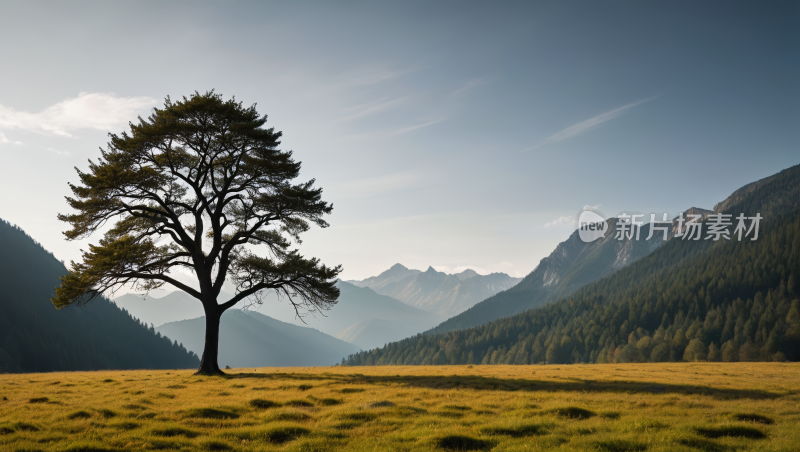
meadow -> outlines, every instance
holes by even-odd
[[[513,451],[555,450],[590,451],[723,451],[746,450],[783,451],[800,450],[800,363],[666,363],[662,364],[637,364],[518,366],[344,367],[231,369],[227,377],[196,377],[191,370],[153,371],[111,371],[0,375],[0,451],[95,451],[126,450],[259,451],[387,451],[472,450]]]

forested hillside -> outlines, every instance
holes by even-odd
[[[637,262],[583,288],[556,303],[470,329],[441,334],[420,335],[374,350],[351,356],[348,362],[353,365],[482,363],[491,364],[670,361],[686,360],[741,361],[800,359],[800,290],[797,279],[800,275],[800,210],[798,206],[798,166],[739,191],[738,199],[725,205],[725,211],[764,214],[758,240],[698,241],[672,240]]]
[[[462,313],[449,319],[432,329],[430,333],[443,333],[478,326],[497,319],[514,315],[541,306],[572,294],[575,290],[606,276],[646,256],[663,244],[658,235],[647,241],[618,240],[614,238],[616,219],[612,218],[609,222],[610,233],[603,239],[587,244],[579,239],[577,232],[561,244],[516,286],[484,300]],[[754,214],[758,212],[768,218],[800,207],[800,164],[773,175],[742,187],[714,207],[714,212],[731,213],[735,216],[741,213]],[[701,214],[713,213],[692,207],[686,213]],[[649,226],[642,227],[642,234],[648,234]],[[691,251],[702,250],[701,246]]]
[[[152,327],[139,322],[104,298],[99,298],[84,307],[72,307],[57,311],[50,301],[61,276],[67,273],[65,266],[20,229],[0,219],[0,324],[0,372],[34,372],[80,370],[154,368],[193,368],[199,365],[198,357],[190,353],[182,346],[156,334]]]

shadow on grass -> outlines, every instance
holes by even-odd
[[[761,424],[768,425],[774,424],[774,420],[768,417],[757,414],[751,413],[738,413],[733,415],[734,419],[747,422],[757,423]]]
[[[265,438],[271,443],[282,444],[312,433],[309,429],[301,427],[295,427],[279,427],[268,430],[265,434]]]
[[[236,419],[240,416],[235,413],[223,410],[212,408],[195,408],[193,409],[185,410],[183,413],[185,417],[197,418],[212,419]]]
[[[173,437],[182,436],[188,438],[194,438],[200,435],[200,433],[180,427],[168,427],[166,428],[156,429],[152,431],[153,435],[165,437]]]
[[[691,448],[696,449],[707,452],[724,452],[732,449],[731,447],[724,445],[719,444],[712,441],[703,439],[695,438],[678,439],[678,443]]]
[[[493,442],[460,435],[451,435],[440,438],[436,442],[437,446],[443,449],[455,451],[489,450],[494,446]]]
[[[714,439],[724,437],[742,437],[752,439],[763,439],[767,437],[762,431],[751,427],[739,426],[728,426],[725,427],[695,428],[696,432],[702,436]]]
[[[596,442],[595,446],[602,451],[609,452],[638,452],[645,451],[648,447],[646,444],[623,440],[613,440],[609,441]]]
[[[769,399],[780,398],[782,394],[759,390],[723,388],[698,385],[669,384],[644,381],[639,382],[583,380],[575,378],[568,380],[550,381],[534,379],[505,379],[475,375],[447,376],[421,375],[392,376],[388,375],[338,374],[325,373],[321,374],[279,373],[245,373],[225,375],[225,379],[282,380],[296,380],[300,381],[333,380],[343,384],[370,385],[397,384],[434,389],[444,389],[461,388],[477,390],[516,391],[567,391],[637,393],[706,395],[719,399]]]
[[[516,438],[546,434],[547,430],[538,425],[522,425],[524,426],[510,427],[490,427],[481,429],[481,434],[493,436],[508,436]]]
[[[576,407],[563,407],[549,411],[559,416],[568,418],[572,419],[581,420],[587,419],[591,417],[596,416],[596,413],[582,408]]]

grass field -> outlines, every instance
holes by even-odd
[[[342,367],[232,369],[228,378],[192,376],[193,371],[114,371],[0,375],[0,451],[196,450],[383,451],[470,450],[515,451],[541,450],[668,451],[800,450],[800,365],[783,363],[678,363],[545,366]]]

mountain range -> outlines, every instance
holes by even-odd
[[[470,269],[451,275],[430,268],[425,272],[407,269],[399,263],[379,275],[362,281],[337,281],[340,296],[334,308],[325,312],[297,313],[289,301],[271,292],[262,293],[262,304],[249,307],[248,311],[259,312],[276,320],[297,326],[310,327],[328,335],[344,340],[363,349],[372,349],[431,328],[450,316],[461,312],[483,299],[511,287],[521,280],[502,273],[481,275]],[[177,291],[160,296],[137,294],[125,294],[115,299],[116,304],[144,322],[160,326],[170,323],[199,318],[204,315],[201,304],[184,292]],[[220,299],[228,299],[231,295],[223,292]]]
[[[511,289],[484,300],[466,311],[447,320],[430,331],[438,333],[473,327],[497,319],[517,314],[536,307],[544,305],[570,294],[589,283],[600,279],[634,262],[651,253],[666,242],[662,232],[656,230],[650,240],[643,240],[650,234],[650,224],[644,224],[640,231],[640,240],[625,236],[621,241],[616,238],[618,218],[607,219],[608,229],[603,238],[590,242],[583,242],[577,229],[547,257],[542,259],[535,269],[518,284]],[[699,215],[700,221],[705,219],[714,211],[693,207],[682,213],[684,219],[693,218],[687,215]],[[673,238],[678,231],[677,216],[667,232],[667,240]]]
[[[706,240],[694,241],[675,238],[676,226],[671,230],[672,238],[651,249],[637,248],[637,244],[575,244],[576,235],[561,245],[515,288],[488,299],[454,319],[429,332],[350,357],[348,364],[499,364],[708,360],[713,361],[800,360],[800,291],[797,280],[800,275],[800,166],[794,166],[777,174],[745,186],[714,207],[714,213],[754,216],[758,212],[763,218],[758,240]],[[480,311],[497,319],[486,324],[475,312]],[[520,311],[503,319],[503,312]],[[709,230],[705,221],[702,236],[706,237]],[[608,220],[612,232],[616,220]]]
[[[335,306],[328,311],[303,313],[299,316],[287,299],[278,297],[273,293],[264,293],[261,305],[250,306],[247,310],[285,324],[289,324],[305,331],[319,331],[335,342],[334,336],[364,349],[371,349],[423,331],[434,326],[443,319],[423,310],[412,307],[388,296],[377,294],[371,289],[358,287],[343,281],[339,281],[340,296]],[[138,294],[126,294],[116,298],[115,303],[140,320],[157,326],[156,331],[165,331],[162,326],[186,320],[196,319],[204,316],[203,308],[199,301],[182,291],[176,291],[160,297]],[[168,336],[181,341],[182,336]],[[237,334],[234,328],[230,334]],[[231,339],[234,343],[240,339]],[[244,301],[240,306],[246,306]]]
[[[395,264],[393,267],[377,276],[360,281],[349,281],[349,283],[362,287],[369,287],[377,293],[389,296],[409,305],[429,312],[441,318],[447,318],[460,313],[491,296],[515,286],[522,280],[503,273],[493,273],[489,275],[480,275],[471,269],[452,275],[437,271],[430,266],[425,272],[408,269],[400,264]]]
[[[157,297],[150,294],[125,294],[113,299],[115,304],[128,312],[133,316],[145,322],[156,326],[172,322],[200,317],[204,315],[203,305],[197,299],[182,291],[173,291],[161,297]]]

